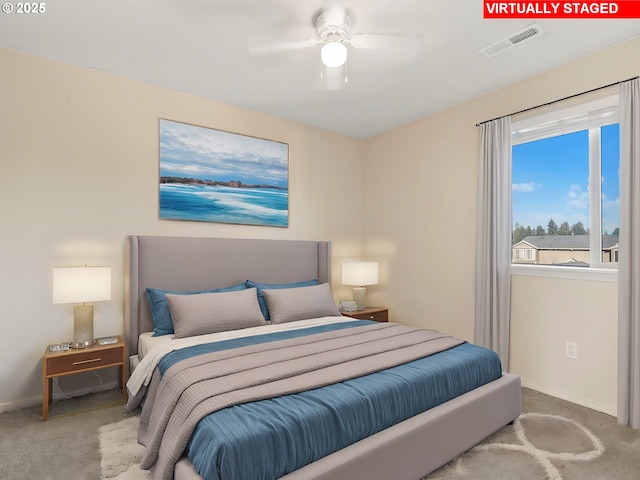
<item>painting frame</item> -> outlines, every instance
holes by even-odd
[[[159,118],[158,124],[159,140],[159,220],[176,220],[287,228],[289,224],[289,147],[288,143],[163,118]]]

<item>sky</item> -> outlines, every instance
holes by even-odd
[[[588,130],[573,133],[514,146],[512,152],[512,185],[513,225],[518,224],[535,228],[540,224],[546,229],[551,217],[558,226],[566,221],[570,226],[581,220],[585,228],[590,227],[588,186],[589,180]],[[602,127],[602,156],[603,232],[612,233],[618,225],[619,181],[619,129],[618,124]]]
[[[260,184],[288,188],[288,144],[202,127],[160,119],[160,176],[174,176],[207,180],[229,181],[238,180],[246,184]]]

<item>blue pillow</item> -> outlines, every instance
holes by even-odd
[[[154,321],[154,336],[160,336],[174,334],[174,328],[167,301],[166,294],[189,295],[204,293],[210,293],[234,291],[243,290],[247,288],[244,282],[240,284],[228,287],[211,290],[191,291],[175,291],[150,288],[146,289],[151,309],[151,313]]]
[[[313,280],[284,284],[275,284],[261,283],[248,280],[245,283],[246,288],[256,288],[257,292],[259,305],[265,319],[269,322],[270,318],[266,303],[262,291],[264,289],[284,289],[318,285],[319,283],[317,279],[311,279]]]

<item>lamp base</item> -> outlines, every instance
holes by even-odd
[[[74,339],[71,344],[71,348],[82,349],[94,344],[96,341],[93,336],[93,305],[85,305],[81,306],[74,306]]]
[[[366,287],[354,287],[353,290],[353,299],[356,303],[356,306],[358,311],[365,309],[366,303],[365,299],[366,295]]]
[[[88,347],[96,343],[95,339],[91,341],[77,342],[73,342],[70,344],[70,348],[77,349],[83,349]]]

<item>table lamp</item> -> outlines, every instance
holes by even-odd
[[[344,262],[342,265],[342,284],[354,286],[353,291],[353,299],[356,303],[358,310],[364,310],[366,305],[366,290],[365,286],[378,284],[378,262]]]
[[[83,304],[74,306],[74,339],[71,344],[71,348],[84,348],[97,342],[93,336],[93,305],[86,305],[86,302],[106,301],[111,299],[111,267],[54,267],[53,272],[53,304],[79,303]]]

